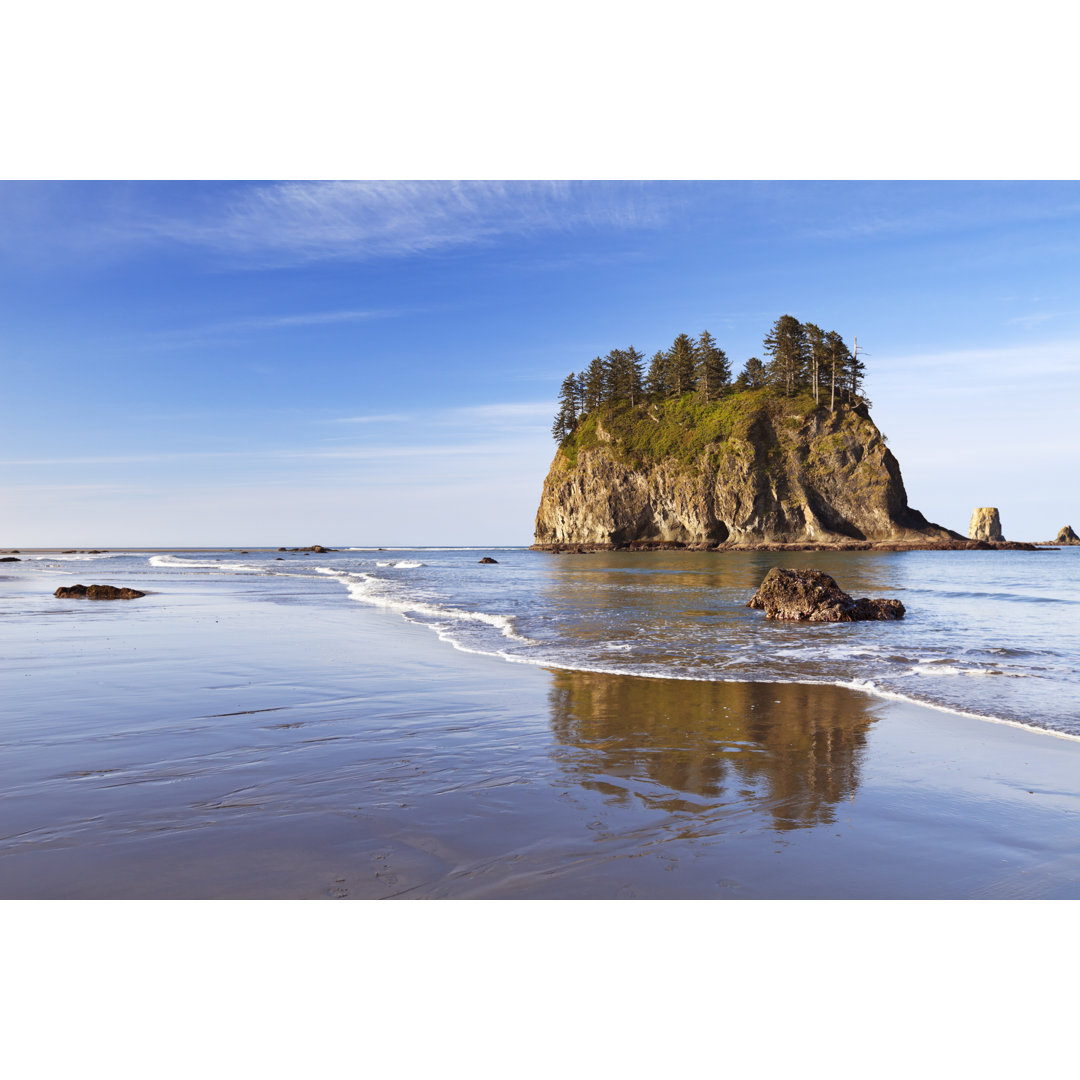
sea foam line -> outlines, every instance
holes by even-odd
[[[573,663],[532,655],[528,656],[465,646],[451,635],[452,627],[420,623],[432,629],[439,638],[461,652],[498,658],[508,662],[561,670],[641,678],[653,678],[679,681],[751,684],[833,686],[885,700],[927,708],[950,715],[1016,728],[1033,733],[1080,743],[1080,735],[1060,731],[1028,723],[986,715],[922,700],[909,695],[883,689],[871,681],[819,679],[722,678]],[[348,572],[320,566],[317,572],[338,578],[347,586],[350,596],[360,602],[398,612],[409,622],[409,613],[422,614],[436,619],[481,622],[497,628],[508,638],[535,646],[544,644],[519,634],[514,630],[511,617],[446,608],[422,601],[414,602],[373,594],[370,587],[379,580],[371,575]]]
[[[242,572],[247,573],[262,573],[267,572],[269,568],[261,565],[235,562],[222,562],[218,560],[203,561],[183,558],[171,555],[153,555],[148,558],[149,565],[159,568],[175,568],[180,569],[207,568],[226,573]]]
[[[369,574],[344,571],[326,567],[316,567],[319,573],[337,578],[347,587],[350,597],[358,601],[397,612],[408,619],[410,615],[421,615],[433,619],[483,623],[499,630],[504,637],[529,645],[539,644],[533,640],[518,633],[515,629],[513,617],[482,612],[451,608],[421,600],[408,600],[375,592],[381,580]],[[444,636],[438,626],[431,626],[443,640],[448,640],[457,645],[448,635]],[[461,651],[478,652],[483,650],[464,649]]]

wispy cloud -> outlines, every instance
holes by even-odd
[[[663,222],[668,201],[662,185],[591,182],[437,182],[362,181],[291,183],[255,186],[239,190],[224,204],[202,214],[179,217],[148,215],[136,226],[146,238],[181,242],[264,263],[284,265],[330,259],[365,259],[422,254],[493,242],[501,238],[550,231],[651,228]]]
[[[451,411],[451,416],[458,417],[463,419],[480,418],[495,420],[516,420],[551,416],[554,406],[552,401],[533,401],[531,402],[509,402],[463,407]]]
[[[157,346],[182,347],[194,344],[203,344],[253,333],[262,333],[318,326],[354,323],[402,317],[416,313],[422,309],[402,308],[358,309],[290,314],[256,315],[164,330],[140,336],[140,341],[148,341]]]
[[[948,182],[883,184],[849,182],[844,185],[849,195],[840,214],[833,218],[804,226],[800,231],[806,237],[836,240],[871,238],[899,234],[913,235],[984,230],[989,226],[1003,227],[1077,218],[1080,214],[1080,201],[1074,184],[1040,184],[1032,186],[998,183],[965,184]],[[776,196],[789,195],[797,205],[816,198],[817,190],[828,191],[837,185],[779,185],[769,190]],[[967,197],[942,204],[941,195],[951,193]],[[1018,198],[1026,189],[1028,198]]]
[[[1080,341],[1067,340],[1058,342],[991,348],[978,348],[906,355],[882,355],[875,358],[873,374],[874,383],[896,378],[907,381],[915,374],[932,377],[949,371],[949,382],[961,393],[969,393],[973,387],[984,385],[992,378],[1003,378],[1010,381],[1029,380],[1035,376],[1080,375]]]
[[[356,424],[391,423],[407,422],[414,418],[409,414],[397,413],[395,414],[387,414],[367,415],[333,418],[327,422],[333,423]]]
[[[1053,319],[1057,317],[1057,313],[1053,312],[1038,312],[1025,315],[1016,316],[1005,320],[1004,325],[1018,325],[1027,329]]]

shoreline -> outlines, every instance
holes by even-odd
[[[5,663],[6,828],[0,842],[0,895],[9,898],[776,898],[954,898],[1031,896],[1080,898],[1074,822],[1080,811],[1080,749],[1073,740],[1037,738],[1045,732],[825,684],[724,683],[552,669],[449,648],[427,628],[366,604],[283,605],[245,590],[177,581],[177,588],[137,608],[99,608],[59,622],[55,645],[27,645]]]

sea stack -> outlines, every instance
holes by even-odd
[[[844,541],[932,542],[963,539],[909,507],[899,465],[863,403],[830,408],[807,394],[791,397],[764,389],[732,393],[705,407],[688,395],[681,399],[600,405],[587,415],[561,443],[546,478],[536,520],[535,545],[542,548],[582,545],[595,549],[657,543],[709,547],[724,543],[834,543]]]
[[[1056,545],[1063,545],[1067,546],[1080,545],[1080,537],[1074,531],[1070,525],[1065,525],[1059,532],[1053,542]]]
[[[1002,533],[998,507],[979,507],[973,511],[969,526],[969,539],[997,542],[1005,541]]]

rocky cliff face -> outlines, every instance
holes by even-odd
[[[790,399],[758,391],[729,396],[713,406],[703,406],[689,399],[602,410],[590,415],[558,450],[546,479],[536,521],[536,544],[626,545],[633,543],[826,543],[852,540],[919,541],[959,538],[909,507],[898,463],[864,408],[815,409],[811,398]]]
[[[1003,541],[999,511],[996,507],[982,507],[974,509],[969,525],[969,538],[976,540],[993,541]]]
[[[1080,545],[1080,539],[1070,525],[1065,525],[1059,532],[1053,543],[1057,545],[1066,545],[1071,546],[1076,545]]]

